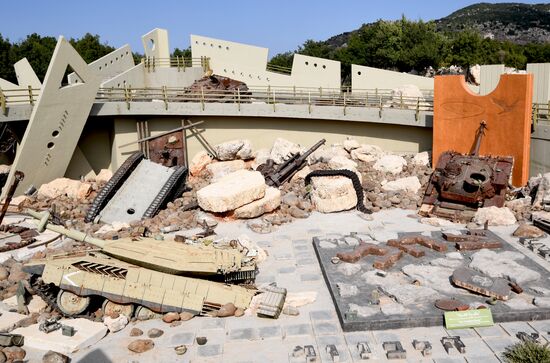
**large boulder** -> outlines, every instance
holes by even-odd
[[[339,145],[333,145],[326,148],[320,148],[313,152],[308,158],[308,163],[311,165],[318,163],[328,163],[332,158],[337,157],[349,158],[349,153],[345,150],[343,146]]]
[[[277,138],[275,141],[273,146],[271,150],[270,157],[276,164],[280,164],[286,160],[294,154],[299,153],[305,150],[299,145],[285,139],[281,138]]]
[[[313,185],[312,200],[316,210],[323,213],[329,213],[352,209],[356,206],[358,201],[356,193],[353,187],[352,181],[348,178],[340,176],[336,176],[334,177],[316,177],[312,178],[312,187]]]
[[[417,176],[407,177],[398,179],[393,181],[390,181],[382,185],[382,190],[386,192],[395,191],[408,191],[413,193],[417,193],[421,186],[420,182]]]
[[[402,156],[388,154],[383,156],[377,160],[373,167],[375,170],[395,174],[399,174],[407,164],[406,160]]]
[[[418,86],[410,84],[408,85],[404,85],[396,88],[391,91],[391,100],[386,103],[386,106],[398,108],[405,108],[412,109],[416,108],[416,103],[419,102],[422,104],[425,102],[424,96]]]
[[[219,160],[224,161],[230,160],[239,159],[247,160],[253,158],[252,145],[249,140],[244,139],[242,140],[234,140],[222,143],[214,146],[214,150],[216,151],[217,157]]]
[[[234,216],[237,218],[254,218],[266,213],[270,212],[274,210],[280,206],[281,202],[281,193],[279,189],[272,187],[266,188],[264,196],[260,199],[254,201],[241,207],[237,208],[234,212]]]
[[[271,151],[268,149],[260,149],[255,152],[254,156],[254,160],[251,165],[252,169],[256,170],[258,166],[267,162],[271,155]]]
[[[245,162],[242,160],[233,160],[231,161],[227,161],[211,163],[206,166],[206,170],[212,175],[212,181],[214,182],[218,180],[224,176],[229,174],[238,170],[245,169]]]
[[[256,171],[239,170],[221,178],[220,180],[201,189],[197,193],[197,198],[199,206],[204,210],[212,212],[225,212],[236,209],[263,197],[265,194],[266,187],[265,180],[261,173]]]
[[[473,220],[476,224],[482,225],[488,222],[488,224],[492,226],[507,225],[512,225],[516,223],[516,217],[509,208],[505,207],[500,208],[495,206],[491,206],[493,207],[479,208],[475,214]]]
[[[383,152],[381,148],[375,145],[363,144],[358,148],[351,150],[350,155],[353,160],[359,160],[365,162],[374,162],[378,160]]]
[[[191,161],[189,170],[191,175],[193,176],[197,176],[198,175],[205,169],[207,165],[211,163],[213,159],[211,157],[206,151],[200,151],[193,157]]]
[[[54,199],[65,195],[69,198],[79,200],[85,198],[91,191],[91,185],[88,183],[83,183],[79,181],[66,178],[58,178],[46,184],[41,185],[38,191],[38,196],[42,198],[49,199]]]

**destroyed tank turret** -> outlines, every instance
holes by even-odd
[[[164,273],[118,260],[100,252],[82,252],[76,253],[50,256],[45,259],[32,260],[24,265],[23,270],[31,275],[31,288],[51,306],[66,316],[75,316],[85,313],[93,300],[103,301],[103,312],[109,315],[115,312],[131,317],[134,313],[137,318],[154,317],[154,313],[177,312],[189,312],[194,315],[205,314],[216,311],[223,305],[231,302],[237,307],[246,309],[256,291],[239,286]]]
[[[91,244],[99,248],[103,254],[134,265],[169,274],[217,279],[222,279],[226,282],[238,282],[253,281],[256,273],[256,264],[254,258],[248,257],[235,248],[220,248],[212,246],[193,245],[172,241],[160,241],[150,238],[107,240],[98,239],[79,231],[66,229],[62,226],[49,223],[49,212],[41,213],[27,209],[28,214],[38,219],[37,225],[40,232],[46,229],[62,234],[76,240]]]

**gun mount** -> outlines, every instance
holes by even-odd
[[[288,181],[300,170],[307,164],[307,158],[320,147],[325,144],[326,140],[322,139],[305,152],[303,154],[299,153],[294,154],[290,158],[277,167],[271,158],[265,163],[259,166],[256,170],[260,171],[266,180],[266,184],[270,186],[274,186],[278,187]]]

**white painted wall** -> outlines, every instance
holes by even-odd
[[[533,64],[527,64],[527,73],[531,73],[534,74],[534,84],[533,103],[546,103],[550,101],[550,63],[535,63]]]
[[[479,95],[486,95],[492,92],[497,86],[500,80],[500,76],[505,73],[505,67],[502,63],[497,65],[481,65],[480,76]]]
[[[434,86],[434,79],[426,77],[391,71],[376,68],[357,65],[352,65],[352,91],[370,89],[392,89],[406,85],[415,85],[422,90],[433,90]]]
[[[170,56],[169,40],[168,35],[168,31],[164,29],[157,28],[142,36],[142,45],[143,43],[145,57],[153,57],[157,59],[168,59]],[[167,67],[170,65],[166,64],[160,65],[160,67]]]
[[[132,51],[129,45],[125,45],[108,54],[89,64],[89,67],[97,74],[101,76],[102,82],[106,82],[118,75],[130,69],[135,65],[132,54]],[[68,77],[69,85],[83,81],[75,73],[71,73]]]

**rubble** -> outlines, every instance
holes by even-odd
[[[189,171],[192,176],[198,176],[213,160],[211,156],[205,151],[201,151],[195,155],[192,159],[190,163]]]
[[[277,138],[274,142],[273,146],[270,153],[270,157],[276,164],[280,164],[289,159],[292,155],[303,152],[305,150],[299,145],[294,143],[283,138]]]
[[[84,199],[88,196],[91,191],[91,185],[88,183],[83,183],[79,181],[66,178],[59,178],[54,180],[49,183],[41,185],[38,191],[38,197],[48,199],[55,199],[62,196],[66,196],[71,199],[80,200]]]
[[[352,181],[345,177],[338,176],[334,177],[326,177],[312,178],[313,193],[312,194],[312,201],[317,211],[324,213],[329,213],[352,209],[356,206],[358,201],[356,193],[353,187]]]
[[[247,160],[253,158],[252,144],[251,144],[250,140],[232,140],[213,146],[216,153],[218,160],[225,161],[238,159]]]
[[[111,333],[114,333],[119,331],[123,329],[127,325],[129,321],[127,316],[123,314],[119,314],[117,317],[113,317],[105,315],[103,318],[103,321],[105,325]]]
[[[473,221],[479,225],[482,225],[488,222],[490,226],[511,225],[516,224],[516,219],[514,215],[510,209],[506,207],[498,208],[500,207],[492,206],[491,207],[479,208],[476,212],[474,216]]]
[[[160,329],[156,328],[152,328],[147,332],[147,336],[150,338],[157,338],[163,335],[164,333],[164,331]]]
[[[410,177],[402,178],[387,182],[382,184],[382,191],[386,192],[395,191],[406,191],[416,193],[421,189],[421,185],[419,179],[415,175]]]
[[[215,162],[206,165],[206,169],[212,176],[212,182],[216,182],[224,176],[232,173],[239,170],[245,169],[245,165],[244,161],[240,160],[234,160],[230,161]]]
[[[521,238],[524,238],[537,239],[545,236],[545,233],[539,228],[535,226],[522,223],[524,224],[520,224],[518,228],[513,232],[513,236]]]
[[[403,157],[396,155],[387,154],[378,159],[374,164],[373,167],[375,170],[389,173],[394,174],[398,174],[402,172],[404,166],[408,165],[406,161]]]
[[[265,213],[271,212],[280,206],[281,202],[281,193],[279,189],[271,187],[265,188],[265,193],[263,197],[252,202],[235,209],[234,214],[235,218],[242,218],[244,219],[257,217]]]

